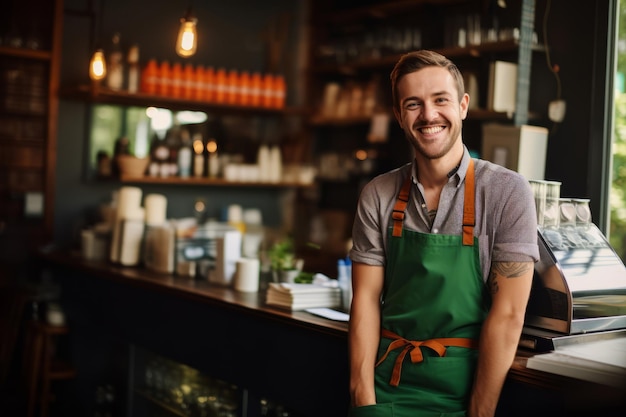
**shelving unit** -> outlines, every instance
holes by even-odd
[[[158,107],[176,111],[200,111],[218,117],[236,116],[241,117],[282,118],[291,117],[305,117],[308,113],[308,109],[291,107],[281,108],[271,108],[233,105],[222,103],[208,102],[142,93],[131,93],[121,90],[112,90],[95,83],[91,85],[65,86],[60,90],[60,97],[64,99],[80,101],[90,105],[103,104],[124,107]],[[291,180],[277,182],[231,181],[221,178],[193,177],[182,178],[177,176],[163,177],[157,176],[127,177],[123,176],[118,180],[122,183],[170,185],[183,186],[192,186],[231,187],[240,188],[244,187],[253,188],[303,188],[312,187],[313,183],[303,183]]]
[[[0,47],[0,250],[0,276],[4,270],[20,270],[19,263],[25,260],[29,253],[52,238],[54,216],[53,215],[56,160],[56,139],[58,104],[58,90],[63,4],[62,0],[47,1],[35,0],[28,2],[7,4],[6,10],[12,23],[9,32],[0,34],[4,42]]]
[[[310,41],[307,80],[308,103],[314,108],[307,122],[318,154],[333,154],[342,159],[340,166],[347,167],[356,162],[356,151],[376,154],[372,171],[353,174],[348,180],[319,179],[318,212],[344,210],[349,217],[353,216],[360,187],[377,174],[410,161],[412,152],[393,117],[389,76],[395,64],[404,53],[418,49],[430,49],[452,59],[465,76],[473,75],[477,85],[478,95],[473,95],[468,117],[464,123],[464,140],[470,150],[481,151],[482,124],[489,122],[517,125],[542,119],[542,115],[529,109],[530,71],[532,60],[543,53],[543,48],[534,31],[535,16],[534,1],[514,0],[507,2],[506,10],[499,8],[495,1],[471,0],[415,0],[373,1],[357,6],[347,1],[328,1],[310,1]],[[514,112],[492,111],[487,104],[490,64],[497,60],[515,63],[518,67],[516,108]],[[383,143],[367,140],[373,115],[385,113],[389,119],[388,140]],[[372,88],[376,104],[358,107],[359,101],[372,100]],[[472,31],[479,34],[479,40],[471,36]],[[350,237],[347,229],[345,238]]]

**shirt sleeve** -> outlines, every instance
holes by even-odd
[[[511,188],[506,192],[501,194],[502,207],[500,221],[495,233],[492,258],[492,262],[536,262],[539,258],[539,253],[537,241],[537,219],[534,198],[530,185],[526,179],[520,175],[512,175],[507,181]]]
[[[381,266],[385,264],[384,237],[383,235],[385,227],[382,217],[381,196],[377,189],[379,181],[373,180],[364,187],[361,193],[356,210],[352,232],[353,246],[350,252],[350,257],[353,262],[359,262],[371,265]]]

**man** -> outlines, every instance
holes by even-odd
[[[391,73],[394,115],[414,149],[414,162],[374,178],[362,191],[353,228],[353,294],[349,335],[351,376],[352,416],[389,416],[400,417],[461,416],[478,417],[493,416],[506,375],[515,356],[538,253],[534,199],[529,184],[521,175],[486,161],[471,158],[462,140],[462,122],[467,115],[470,97],[465,93],[462,75],[451,61],[433,51],[419,51],[403,55]]]

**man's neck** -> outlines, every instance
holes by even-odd
[[[441,188],[447,183],[449,178],[455,173],[459,166],[462,159],[464,150],[462,145],[459,152],[455,149],[451,150],[448,154],[441,158],[435,159],[428,159],[418,154],[415,156],[417,163],[417,171],[418,181],[426,188]]]

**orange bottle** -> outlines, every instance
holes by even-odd
[[[171,76],[171,69],[168,61],[162,61],[160,65],[159,77],[157,83],[157,94],[164,96],[170,96]]]
[[[205,71],[203,65],[198,65],[195,69],[192,96],[192,100],[203,101],[205,94],[204,83]]]
[[[220,103],[226,103],[226,97],[227,79],[226,72],[224,68],[219,68],[215,75],[215,102]]]
[[[182,98],[183,76],[183,72],[182,65],[178,62],[173,64],[171,71],[171,85],[170,92],[172,97],[178,98]]]
[[[188,100],[193,99],[194,75],[194,71],[193,67],[190,63],[186,63],[183,72],[183,92],[182,97]]]
[[[257,107],[261,105],[261,101],[262,79],[260,73],[256,72],[252,74],[250,86],[250,105]]]
[[[237,98],[239,90],[239,75],[237,70],[231,69],[228,73],[226,83],[226,103],[231,105],[235,105],[237,101]]]
[[[270,108],[273,106],[274,86],[274,77],[268,73],[263,76],[261,91],[261,103],[262,107],[266,108]]]
[[[203,100],[207,102],[211,102],[215,101],[215,71],[213,67],[209,66],[205,71],[203,81],[203,85],[202,87],[204,91],[203,96]]]
[[[150,59],[144,68],[142,72],[141,79],[141,84],[140,91],[144,93],[154,95],[157,91],[157,84],[159,76],[159,68],[156,59]]]
[[[251,80],[250,75],[247,71],[243,71],[240,75],[239,80],[238,93],[236,99],[236,104],[242,106],[249,106],[251,102],[251,96],[250,92],[251,88]]]
[[[273,103],[272,107],[277,108],[284,108],[285,104],[286,94],[286,85],[285,80],[283,75],[277,75],[274,79],[274,92]]]

